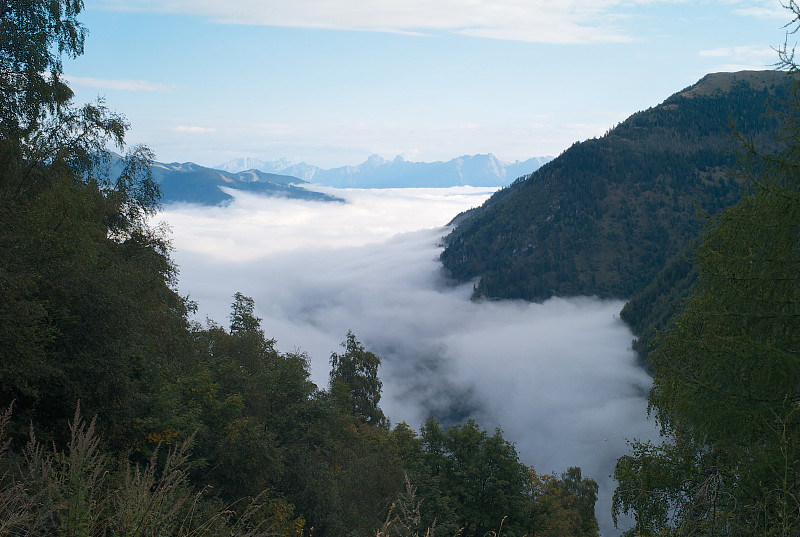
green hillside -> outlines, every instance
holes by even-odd
[[[628,300],[620,313],[620,317],[630,328],[635,337],[632,346],[645,363],[653,344],[653,340],[658,332],[668,327],[683,301],[694,289],[697,279],[697,273],[692,261],[693,240],[690,247],[671,258],[650,283]]]
[[[740,183],[730,172],[736,162],[732,123],[744,137],[761,142],[773,139],[780,126],[770,107],[788,91],[789,75],[777,71],[711,74],[653,108],[635,114],[602,137],[575,144],[556,159],[493,195],[483,206],[457,219],[458,225],[445,240],[446,248],[440,258],[454,279],[462,282],[479,277],[474,296],[481,298],[520,298],[538,301],[552,296],[595,295],[602,297],[627,297],[644,288],[671,257],[681,251],[703,226],[702,213],[714,214],[740,199]]]
[[[660,427],[661,437],[657,442],[632,440],[630,453],[618,458],[613,478],[619,481],[612,502],[614,516],[625,513],[635,519],[635,526],[624,533],[626,537],[645,535],[763,536],[796,535],[800,532],[800,405],[800,347],[800,168],[800,86],[795,85],[785,106],[784,124],[773,148],[746,144],[740,149],[740,167],[747,188],[738,202],[707,221],[698,240],[684,254],[673,259],[649,286],[626,305],[622,315],[640,336],[639,350],[646,353],[653,380],[647,408]],[[793,50],[779,50],[783,67],[798,72]],[[800,9],[793,3],[793,32],[800,21]]]

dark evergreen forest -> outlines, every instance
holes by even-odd
[[[735,127],[740,135],[762,143],[771,140],[780,132],[782,101],[787,98],[793,77],[783,72],[768,71],[712,74],[651,109],[633,115],[601,137],[577,143],[532,174],[519,179],[487,200],[483,206],[456,218],[456,227],[446,239],[441,261],[458,282],[477,278],[475,298],[519,298],[538,301],[554,296],[592,295],[607,298],[628,298],[648,285],[671,257],[684,250],[705,224],[704,215],[716,214],[741,198],[742,179],[732,173],[737,164]]]

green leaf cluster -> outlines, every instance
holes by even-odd
[[[365,423],[378,426],[385,425],[387,421],[379,406],[382,387],[382,383],[378,375],[378,370],[380,363],[380,357],[365,349],[352,332],[348,331],[346,341],[341,344],[346,351],[342,354],[332,353],[330,360],[331,367],[330,378],[331,391],[334,397],[340,400],[342,405]]]
[[[552,475],[538,475],[533,469],[520,463],[514,446],[503,439],[501,430],[497,429],[490,435],[471,420],[444,429],[433,419],[428,419],[418,436],[403,422],[392,431],[405,470],[411,482],[416,484],[415,494],[420,503],[416,528],[434,528],[437,534],[471,536],[498,535],[597,536],[598,527],[594,512],[598,485],[593,480],[581,477],[580,468],[571,468],[559,477]]]

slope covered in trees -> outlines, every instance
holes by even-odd
[[[800,529],[800,397],[800,347],[800,184],[800,146],[798,142],[800,102],[795,86],[777,152],[763,152],[756,144],[746,143],[743,162],[749,188],[743,199],[711,221],[693,258],[696,269],[696,283],[665,331],[655,339],[649,358],[654,374],[654,384],[650,394],[650,406],[662,429],[664,444],[633,442],[633,454],[619,459],[614,476],[620,481],[614,497],[614,512],[632,514],[637,522],[629,535],[796,535]]]
[[[743,136],[760,141],[773,139],[780,121],[769,109],[786,96],[792,76],[776,71],[712,74],[648,111],[636,113],[602,137],[576,144],[531,175],[523,177],[485,202],[483,206],[457,218],[457,226],[446,239],[441,261],[457,281],[480,278],[475,290],[476,297],[541,300],[554,295],[596,295],[602,297],[628,297],[645,287],[672,256],[683,250],[704,224],[697,211],[714,214],[740,199],[740,184],[728,173],[735,164],[732,122]]]
[[[693,240],[688,247],[671,258],[646,287],[634,295],[625,304],[619,316],[628,326],[635,337],[631,346],[646,365],[646,358],[652,348],[652,342],[658,332],[667,328],[683,300],[689,295],[696,285],[697,272],[692,260],[695,243]]]
[[[471,422],[444,430],[432,419],[419,435],[402,423],[391,429],[380,408],[379,358],[348,332],[341,352],[332,354],[330,385],[322,388],[310,382],[307,357],[301,353],[280,353],[263,331],[251,298],[235,294],[227,328],[210,321],[205,327],[190,321],[193,304],[175,291],[177,274],[163,230],[148,225],[148,217],[158,209],[160,188],[152,173],[152,153],[144,147],[131,148],[120,167],[108,145],[123,151],[127,122],[98,103],[76,108],[61,77],[61,52],[73,57],[83,51],[84,30],[77,19],[82,2],[35,0],[0,9],[0,329],[0,430],[0,535],[128,536],[261,535],[369,536],[410,534],[435,526],[477,537],[502,525],[504,534],[598,535],[594,511],[597,485],[573,467],[560,476],[542,476],[520,463],[514,447],[497,431],[490,435]],[[425,499],[424,503],[402,502],[413,494]],[[391,509],[395,498],[411,510]]]
[[[781,130],[772,141],[740,139],[739,168],[746,187],[742,200],[708,221],[695,247],[669,265],[649,287],[625,306],[634,328],[648,341],[641,347],[654,374],[649,398],[649,408],[661,427],[661,443],[632,441],[632,453],[618,459],[614,476],[619,482],[613,498],[613,513],[633,515],[636,524],[625,535],[788,536],[800,532],[800,351],[800,113],[800,84],[793,82],[784,105]],[[799,72],[793,49],[779,48],[780,62],[792,75]],[[786,5],[794,16],[790,33],[800,28],[800,6],[793,2]],[[667,315],[659,299],[668,298],[675,315]]]

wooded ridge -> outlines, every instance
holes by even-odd
[[[703,214],[715,214],[741,197],[741,181],[732,173],[736,163],[734,127],[743,138],[766,144],[777,136],[781,122],[775,113],[787,97],[792,77],[783,72],[761,71],[712,74],[654,107],[631,116],[602,137],[577,143],[540,169],[496,193],[480,207],[456,219],[456,227],[446,238],[441,260],[455,281],[477,279],[475,298],[519,298],[538,301],[554,296],[594,295],[601,297],[628,298],[645,287],[672,256],[683,250],[704,224]]]

